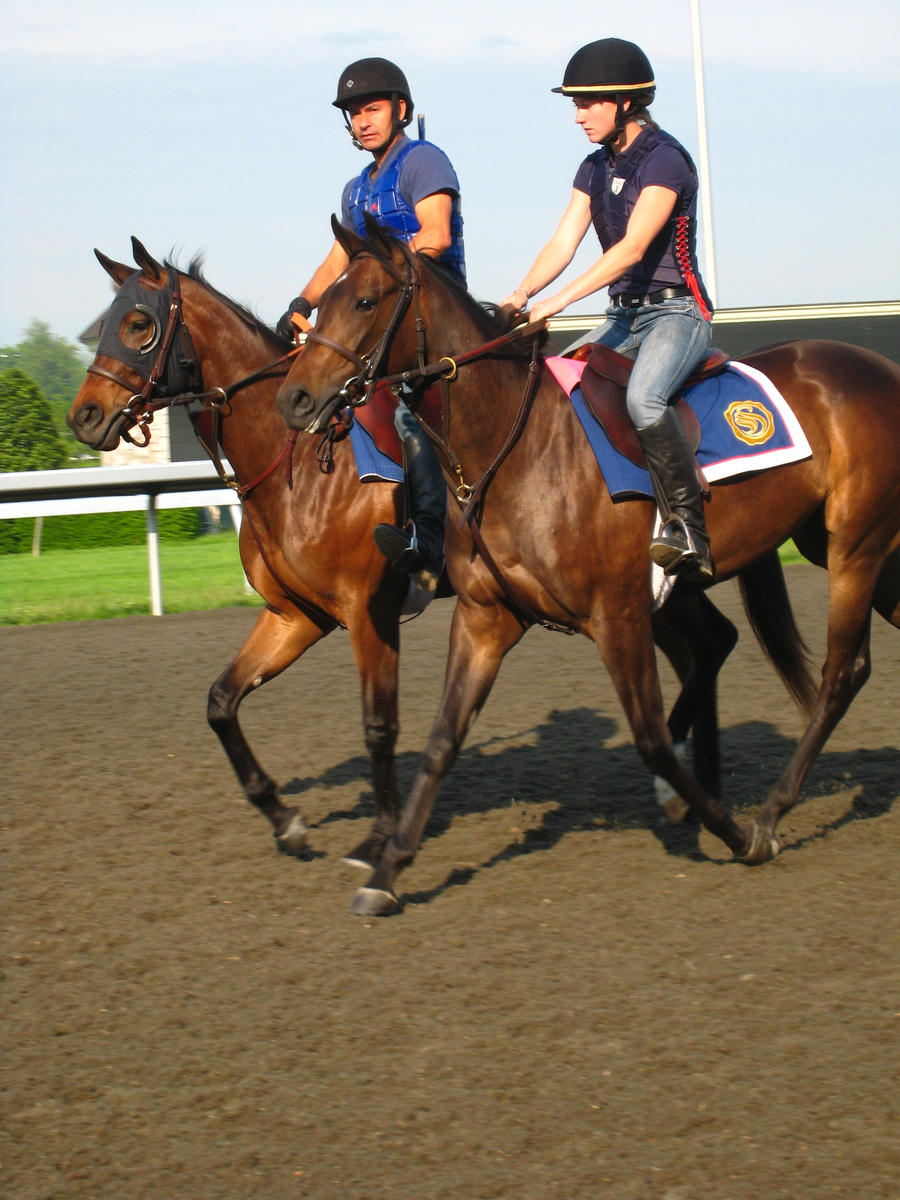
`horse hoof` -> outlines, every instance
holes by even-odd
[[[675,825],[682,824],[690,812],[690,807],[684,799],[677,793],[671,790],[671,795],[658,801],[669,823]],[[669,785],[665,781],[659,780],[667,789]]]
[[[735,859],[748,865],[758,865],[771,860],[779,853],[780,846],[776,838],[754,822],[751,829],[751,840],[748,849],[742,854],[735,854]]]
[[[391,891],[377,888],[362,887],[358,889],[350,908],[352,915],[382,917],[394,915],[403,910],[395,894]]]
[[[342,857],[342,863],[355,868],[359,868],[370,872],[374,870],[380,859],[384,844],[383,839],[374,840],[371,838],[367,838],[350,852]]]
[[[671,824],[678,824],[682,823],[690,811],[690,806],[668,781],[657,775],[654,779],[654,787],[657,804],[662,808],[666,817]],[[686,756],[686,746],[684,742],[673,744],[673,751],[679,762],[683,764]]]
[[[298,812],[290,820],[283,830],[275,834],[276,842],[279,851],[290,856],[300,857],[308,847],[308,828]]]
[[[360,854],[353,852],[352,853],[342,856],[341,861],[344,865],[364,870],[371,872],[376,865],[374,862],[368,861]]]

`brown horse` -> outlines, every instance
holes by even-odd
[[[132,239],[138,270],[96,254],[119,288],[108,325],[121,344],[120,350],[103,334],[98,353],[68,415],[69,425],[85,444],[109,451],[155,408],[184,400],[178,389],[206,386],[197,400],[213,423],[202,442],[217,463],[222,452],[231,464],[242,503],[240,552],[245,574],[266,603],[246,643],[209,691],[208,716],[249,800],[270,820],[279,849],[298,855],[306,845],[307,829],[299,810],[282,802],[275,782],[260,766],[241,731],[237,710],[246,695],[279,674],[322,637],[341,625],[348,631],[361,682],[364,735],[372,766],[376,815],[371,833],[347,858],[364,865],[373,863],[397,821],[394,750],[398,726],[397,700],[398,628],[407,581],[389,568],[372,541],[374,524],[401,520],[400,487],[387,482],[360,483],[350,445],[335,445],[331,472],[323,472],[317,453],[321,439],[290,436],[273,401],[290,347],[247,312],[209,287],[194,264],[186,275],[155,261],[136,239]],[[168,336],[168,358],[159,357]],[[302,710],[297,711],[298,737],[302,726]]]
[[[460,487],[481,553],[475,560],[456,520],[448,521],[448,565],[457,596],[443,696],[411,795],[368,885],[357,894],[354,912],[378,914],[396,911],[395,879],[414,855],[438,787],[492,686],[503,657],[535,619],[568,626],[594,639],[608,668],[643,759],[684,797],[703,822],[745,863],[762,863],[777,853],[776,822],[794,804],[812,761],[868,676],[871,608],[900,627],[900,368],[878,355],[843,344],[818,341],[787,343],[754,353],[745,360],[769,377],[789,401],[812,446],[812,458],[714,486],[707,517],[719,580],[735,576],[792,536],[806,558],[829,569],[830,587],[827,657],[809,726],[754,824],[741,827],[676,758],[665,723],[653,647],[648,549],[655,506],[649,500],[612,504],[569,402],[540,366],[535,340],[529,363],[478,305],[434,267],[370,225],[367,238],[334,228],[352,262],[323,301],[313,339],[279,391],[278,404],[290,427],[319,430],[337,400],[359,395],[376,375],[418,387],[418,416],[436,444],[448,480]]]

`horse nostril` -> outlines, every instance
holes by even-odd
[[[289,422],[305,411],[307,397],[305,392],[301,386],[295,384],[283,387],[278,396],[278,406],[284,419]]]
[[[84,430],[91,430],[99,426],[103,419],[103,409],[98,405],[93,403],[89,403],[82,406],[75,416],[73,424]]]

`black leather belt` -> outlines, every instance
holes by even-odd
[[[636,295],[618,294],[610,298],[610,306],[620,308],[632,308],[660,303],[664,300],[690,295],[690,289],[684,285],[663,288],[645,295]]]

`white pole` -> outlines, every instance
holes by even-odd
[[[699,0],[691,0],[692,36],[699,148],[699,168],[700,190],[703,231],[704,261],[703,277],[714,308],[717,304],[717,292],[708,151]]]
[[[156,616],[163,615],[161,575],[159,555],[159,541],[157,525],[157,514],[156,497],[153,493],[147,496],[147,540],[149,563],[151,610],[151,614]]]

